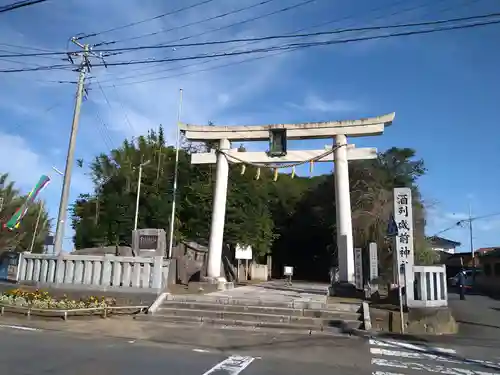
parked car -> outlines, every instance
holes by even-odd
[[[473,286],[473,274],[474,270],[470,269],[466,269],[468,270],[465,270],[465,287],[468,288],[472,288]],[[457,274],[449,279],[449,282],[452,287],[458,287],[459,276],[458,272]],[[482,270],[476,268],[475,273],[476,271],[476,276],[482,272]]]

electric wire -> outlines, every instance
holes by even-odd
[[[243,55],[265,52],[288,50],[297,50],[297,49],[348,43],[405,36],[434,33],[436,32],[456,30],[473,28],[500,23],[500,19],[496,19],[487,21],[465,24],[461,24],[421,30],[417,30],[379,35],[369,35],[364,37],[341,39],[302,43],[294,43],[271,47],[250,50],[236,51],[228,53],[212,54],[205,54],[190,56],[156,59],[123,61],[93,64],[93,66],[118,66],[144,64],[148,64],[160,62],[169,62],[204,59],[212,59],[216,57],[223,57]],[[30,68],[2,70],[0,72],[7,73],[48,70],[63,68],[68,68],[68,65],[58,64],[60,65],[45,66]],[[484,18],[488,15],[481,15],[474,17],[466,17],[467,20]],[[382,27],[386,29],[390,28],[394,25]],[[443,19],[435,22],[444,23]],[[0,59],[6,57],[5,55],[0,55]],[[498,14],[491,14],[490,17],[494,17]],[[338,31],[333,31],[330,33],[338,33]],[[394,26],[401,27],[401,25]]]
[[[232,39],[189,43],[169,44],[161,44],[122,48],[101,50],[94,50],[94,52],[104,52],[108,53],[116,52],[144,50],[151,49],[162,49],[166,48],[171,49],[176,48],[205,46],[236,43],[247,42],[257,42],[281,39],[289,39],[321,36],[354,32],[375,31],[390,29],[436,25],[461,21],[476,20],[495,17],[500,17],[500,13],[496,13],[469,17],[464,17],[442,20],[409,23],[396,25],[374,26],[370,26],[353,28],[349,28],[318,32],[298,34],[288,35],[273,35],[261,37]]]
[[[0,7],[0,13],[1,13],[12,11],[21,8],[30,6],[48,1],[46,0],[23,0],[25,1],[20,1],[3,6]]]
[[[337,39],[317,42],[299,43],[294,43],[278,46],[251,50],[237,51],[229,53],[215,54],[208,55],[206,54],[199,55],[149,60],[137,60],[100,63],[93,64],[93,66],[121,66],[145,64],[149,64],[159,62],[169,62],[184,61],[204,59],[211,59],[217,57],[223,57],[243,55],[247,55],[257,53],[265,53],[274,51],[293,50],[322,46],[351,43],[356,42],[389,38],[433,33],[447,31],[469,29],[483,26],[499,24],[500,20],[494,20],[490,21],[478,22],[475,23],[422,30],[409,31],[382,35],[376,35],[363,37],[343,39]],[[56,68],[67,67],[66,65],[56,65],[44,67],[4,70],[0,70],[1,73],[8,73],[34,71],[52,70]]]
[[[200,6],[215,1],[213,0],[203,0],[203,1],[171,11],[149,18],[139,21],[134,22],[124,25],[97,32],[81,35],[75,38],[75,40],[79,40],[97,36],[108,33],[142,24],[148,22],[179,13],[184,11],[193,9]]]
[[[91,52],[113,52],[134,51],[148,49],[173,48],[214,45],[215,44],[227,44],[239,42],[249,42],[280,39],[299,38],[340,34],[351,32],[370,31],[378,31],[382,30],[425,26],[440,25],[448,23],[477,20],[500,17],[500,12],[496,13],[491,13],[474,16],[463,17],[439,20],[399,24],[392,25],[370,26],[332,30],[321,32],[287,35],[273,35],[255,38],[247,38],[223,40],[180,44],[163,44],[121,48],[100,50],[100,48]],[[52,52],[30,53],[24,54],[0,55],[0,58],[25,57],[55,55],[64,55],[78,53],[81,51],[72,51],[70,52],[58,51]],[[475,23],[470,25],[458,25],[458,27],[468,27],[476,25]],[[426,31],[414,31],[414,33],[422,33]],[[394,34],[395,37],[401,34]],[[437,32],[441,29],[435,29]],[[388,35],[393,37],[393,34]],[[481,26],[482,24],[476,24]]]
[[[215,58],[212,60],[208,60],[200,62],[162,69],[151,72],[140,74],[139,75],[135,74],[128,76],[121,76],[102,82],[110,82],[116,80],[135,78],[162,73],[170,71],[179,70],[190,67],[205,65],[213,61],[219,60],[222,58]],[[308,30],[317,28],[351,19],[357,15],[352,14],[341,18],[331,20],[314,25],[295,30],[285,34],[285,36],[301,33]],[[410,11],[414,11],[426,6],[429,4],[435,4],[436,0],[435,0],[400,10],[399,9],[389,14],[385,12],[381,15],[372,19],[375,20],[395,16]],[[228,64],[224,64],[204,69],[198,69],[198,70],[180,74],[181,76],[221,68],[232,65],[237,65],[246,62],[254,61],[262,58],[261,56],[256,58],[250,58],[242,61],[232,62]],[[163,64],[157,63],[150,66],[128,70],[129,72],[140,71],[144,71]],[[385,10],[386,6],[384,5],[369,10],[368,14],[381,10]],[[264,56],[264,58],[268,58],[286,53],[291,51],[283,51]],[[398,6],[407,2],[403,0],[401,1],[397,1],[389,7]],[[248,42],[239,46],[242,47],[255,44],[260,42]],[[163,79],[176,77],[176,75],[162,76],[158,79]],[[219,53],[229,51],[232,47],[218,51]],[[437,2],[442,2],[445,0],[438,0]],[[342,30],[338,28],[334,30]]]
[[[158,31],[153,32],[132,37],[122,39],[94,44],[94,47],[119,43],[127,41],[137,40],[156,35],[163,33],[167,33],[173,31],[197,25],[214,20],[223,18],[232,15],[264,5],[272,2],[277,0],[262,0],[260,2],[231,11],[220,14],[200,20],[173,27],[168,29],[162,29]],[[314,0],[306,0],[309,2],[316,1]]]
[[[500,212],[496,213],[494,213],[485,215],[468,218],[459,220],[454,225],[450,226],[445,229],[438,232],[433,235],[432,237],[438,236],[443,233],[447,232],[451,230],[461,226],[461,225],[470,221],[480,220],[483,219],[498,216],[500,216]]]

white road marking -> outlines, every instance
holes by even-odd
[[[385,347],[396,348],[401,348],[406,349],[423,352],[435,352],[452,354],[456,354],[456,350],[448,348],[434,347],[426,347],[426,346],[407,343],[394,340],[378,340],[370,339],[369,341],[370,345]]]
[[[396,373],[380,371],[374,371],[373,373],[372,371],[372,375],[404,375],[406,374]]]
[[[198,348],[194,349],[191,351],[202,353],[210,353],[210,351],[209,350],[201,349],[196,349]]]
[[[243,371],[247,367],[251,364],[254,359],[253,357],[245,356],[239,356],[235,355],[229,357],[202,374],[203,375],[207,375],[215,373],[219,373],[221,371],[225,371],[229,375],[236,375]]]
[[[464,361],[454,359],[434,354],[421,352],[408,352],[404,351],[394,350],[379,348],[370,348],[371,354],[377,355],[381,355],[412,359],[429,360],[446,362],[455,363],[464,363]]]
[[[410,352],[394,350],[378,348],[370,348],[371,354],[376,355],[381,355],[397,357],[409,359],[424,360],[437,361],[460,364],[471,365],[486,365],[500,370],[500,363],[496,363],[491,361],[471,359],[467,358],[448,357],[441,355],[419,352]]]
[[[371,362],[373,366],[374,365],[404,369],[416,370],[437,373],[445,375],[499,375],[500,373],[495,373],[480,371],[475,371],[467,369],[459,368],[448,368],[443,366],[437,365],[433,365],[411,362],[406,362],[395,360],[389,360],[377,358],[372,358]]]
[[[41,331],[40,329],[29,327],[14,325],[6,325],[0,324],[0,328],[7,328],[19,330],[30,331]]]

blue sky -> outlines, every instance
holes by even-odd
[[[210,120],[218,124],[257,124],[352,119],[396,112],[396,121],[382,136],[354,139],[356,145],[384,150],[392,146],[415,148],[429,170],[420,183],[429,212],[427,232],[431,235],[466,217],[470,203],[475,216],[500,212],[499,187],[500,144],[498,127],[500,83],[498,38],[500,25],[482,28],[308,49],[214,69],[219,65],[241,61],[252,56],[231,57],[202,64],[198,61],[117,67],[96,67],[92,70],[88,98],[83,105],[75,157],[86,160],[129,137],[163,124],[173,141],[179,87],[184,89],[183,121],[205,124]],[[0,171],[9,172],[24,191],[29,190],[43,173],[50,173],[53,165],[63,170],[72,115],[75,85],[56,81],[77,80],[75,71],[46,71],[0,74]],[[31,48],[62,51],[75,49],[68,40],[71,36],[105,30],[154,16],[196,2],[192,0],[163,2],[150,0],[112,0],[51,0],[45,3],[0,15],[0,54],[37,52]],[[499,10],[497,0],[458,1],[454,0],[377,1],[317,0],[311,3],[267,17],[189,39],[194,42],[289,33],[329,21],[340,21],[324,27],[306,30],[319,31],[337,28],[402,23],[482,14]],[[233,15],[187,27],[177,27],[260,2],[256,0],[215,0],[210,3],[187,11],[88,39],[89,43],[119,40],[156,32],[154,36],[113,44],[114,48],[169,42],[262,15],[302,1],[298,0],[276,0]],[[181,56],[239,48],[217,46],[134,52],[108,58],[108,62]],[[475,222],[474,247],[499,245],[500,216]],[[0,59],[0,69],[62,63],[51,57]],[[52,216],[56,217],[61,185],[59,176],[53,175],[53,183],[43,192]],[[91,192],[92,186],[84,171],[78,169],[72,179],[71,200],[83,192]],[[469,247],[467,230],[458,228],[442,234]],[[311,141],[292,147],[321,148],[328,141]],[[274,41],[257,43],[250,48],[280,44]],[[72,250],[69,237],[65,242],[65,250]],[[315,171],[328,171],[332,166],[325,165]],[[101,82],[107,102],[97,82]]]

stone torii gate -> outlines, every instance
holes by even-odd
[[[377,150],[373,148],[357,148],[352,144],[347,144],[347,136],[356,137],[382,134],[386,126],[391,125],[396,113],[366,119],[296,124],[282,124],[258,126],[203,126],[180,123],[179,126],[188,141],[219,141],[219,152],[197,153],[192,155],[191,164],[216,164],[216,183],[213,201],[207,273],[208,279],[221,280],[221,263],[229,168],[229,160],[233,163],[255,163],[272,165],[282,163],[297,163],[319,158],[316,162],[335,162],[335,186],[339,274],[340,282],[354,283],[354,254],[348,164],[348,160],[372,159],[377,157]],[[324,150],[312,150],[286,151],[286,139],[334,139],[333,149],[330,154]],[[270,140],[270,152],[240,152],[236,149],[231,149],[231,142],[265,141]],[[277,139],[281,146],[280,150],[272,150]]]

